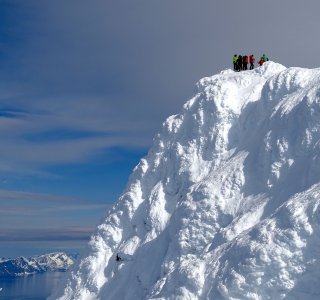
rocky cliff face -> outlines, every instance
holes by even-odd
[[[167,119],[160,134],[155,137],[154,144],[146,157],[142,159],[130,177],[126,190],[109,212],[92,237],[85,254],[52,299],[225,299],[314,299],[320,297],[320,290],[316,285],[320,279],[319,256],[320,238],[319,229],[320,217],[320,69],[286,68],[271,61],[254,70],[238,73],[228,70],[199,81],[195,96],[185,104],[181,113]]]

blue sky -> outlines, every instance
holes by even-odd
[[[270,1],[262,6],[254,0],[245,0],[234,10],[234,1],[201,0],[196,2],[191,0],[134,1],[124,0],[115,1],[101,0],[90,2],[83,0],[71,1],[27,0],[0,0],[0,256],[30,254],[58,249],[77,249],[83,246],[94,226],[98,224],[110,205],[119,197],[133,168],[152,144],[152,139],[167,116],[178,113],[184,102],[192,96],[195,83],[201,78],[231,67],[233,53],[260,55],[265,52],[272,59],[288,66],[317,67],[320,45],[318,38],[319,19],[317,13],[320,7],[319,1],[311,0],[306,4],[296,0]]]
[[[95,226],[106,212],[109,205],[115,201],[125,186],[128,176],[141,157],[145,155],[152,139],[151,129],[148,133],[140,120],[129,120],[128,109],[123,108],[118,90],[124,89],[111,72],[117,72],[115,65],[112,70],[108,70],[105,61],[112,58],[101,54],[100,39],[104,38],[105,31],[98,32],[97,44],[88,45],[88,36],[95,32],[95,28],[88,27],[89,32],[78,32],[73,26],[80,25],[84,17],[80,15],[75,24],[68,23],[69,15],[65,20],[65,25],[70,28],[61,28],[62,24],[55,19],[62,15],[49,2],[40,4],[36,1],[0,1],[0,135],[2,142],[0,164],[0,241],[2,252],[0,256],[13,255],[29,255],[46,250],[73,246],[82,247]]]

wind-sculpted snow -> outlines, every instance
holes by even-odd
[[[258,69],[236,73],[228,69],[217,75],[200,80],[197,85],[195,96],[185,104],[181,113],[167,119],[160,134],[155,137],[154,144],[146,157],[142,159],[130,177],[126,190],[110,211],[91,239],[86,253],[52,299],[135,299],[320,299],[318,284],[320,277],[319,259],[320,239],[319,231],[320,173],[320,69],[286,68],[270,61]]]

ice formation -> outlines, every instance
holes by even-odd
[[[254,70],[238,73],[228,69],[217,75],[201,79],[197,84],[194,97],[185,104],[180,114],[169,117],[163,125],[162,132],[155,137],[154,144],[146,157],[142,159],[131,175],[126,189],[92,237],[86,252],[52,299],[102,300],[170,299],[174,300],[207,299],[320,299],[320,262],[320,208],[320,69],[287,68],[274,62],[269,62]]]

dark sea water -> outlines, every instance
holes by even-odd
[[[42,300],[46,299],[57,286],[59,281],[66,274],[63,272],[48,272],[46,273],[33,275],[15,278],[5,279],[0,279],[0,289],[3,288],[0,292],[0,300]]]

